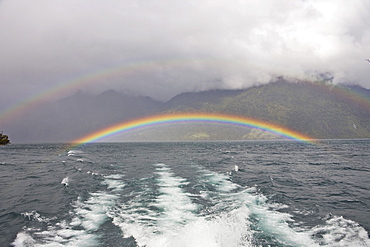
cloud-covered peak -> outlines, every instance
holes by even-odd
[[[118,90],[128,90],[164,100],[184,91],[195,91],[220,88],[243,88],[258,83],[265,83],[279,75],[302,78],[311,73],[331,73],[334,77],[332,82],[351,81],[369,87],[370,65],[363,59],[370,56],[370,2],[365,0],[353,0],[350,4],[343,0],[316,0],[288,1],[258,0],[230,1],[221,0],[211,1],[176,1],[171,0],[145,1],[51,0],[47,1],[3,0],[0,4],[0,67],[3,100],[14,102],[65,83],[76,82],[63,94],[70,94],[73,90],[102,91],[111,88]],[[78,79],[85,78],[85,84]]]

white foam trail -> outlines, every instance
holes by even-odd
[[[99,246],[98,237],[99,239],[97,232],[99,228],[108,218],[109,213],[115,205],[118,198],[116,194],[111,192],[120,191],[124,187],[124,183],[119,180],[119,176],[116,175],[112,176],[105,176],[109,178],[102,182],[103,184],[107,184],[110,191],[90,193],[90,198],[83,202],[80,197],[74,204],[73,209],[69,214],[73,216],[70,222],[62,221],[54,225],[49,225],[46,231],[40,231],[37,229],[29,229],[26,231],[19,232],[15,240],[12,244],[15,246],[69,246],[73,247],[77,246],[82,247]],[[39,220],[41,222],[49,222],[49,219],[41,216],[36,212],[22,214],[26,217]],[[68,176],[62,180],[63,184],[68,185]]]
[[[201,246],[262,246],[271,244],[257,241],[256,236],[268,236],[272,238],[272,243],[284,246],[300,246],[305,247],[320,246],[324,243],[330,246],[370,246],[367,232],[361,227],[352,222],[339,217],[327,221],[325,226],[312,229],[297,228],[292,215],[277,210],[288,207],[287,205],[269,203],[265,196],[257,193],[256,188],[241,188],[229,180],[225,175],[200,169],[201,176],[198,181],[202,181],[212,186],[217,191],[208,191],[205,198],[201,192],[198,196],[211,201],[211,206],[200,211],[197,216],[177,225],[172,223],[172,230],[167,230],[171,224],[159,224],[155,227],[149,227],[142,224],[136,228],[133,236],[138,239],[139,246],[157,247],[188,246],[194,247]],[[158,174],[160,174],[159,184],[163,183],[160,187],[164,193],[169,195],[173,192],[175,198],[185,181],[180,178],[174,177],[170,169],[164,165],[158,165]],[[170,205],[177,200],[158,197],[163,205]],[[163,189],[174,186],[173,191]],[[322,239],[317,238],[318,233],[322,234]],[[183,206],[183,202],[180,197],[179,204]],[[173,217],[175,223],[179,223],[176,217]],[[250,221],[253,217],[253,229]],[[160,218],[165,216],[161,213]]]
[[[28,234],[25,232],[19,232],[16,237],[16,238],[12,244],[11,245],[15,247],[20,247],[35,246],[36,241]]]
[[[114,204],[117,198],[115,195],[111,195],[104,193],[91,193],[91,197],[86,201],[82,201],[79,199],[74,206],[74,210],[69,214],[75,215],[70,222],[62,221],[54,225],[49,225],[46,231],[39,231],[36,229],[31,229],[27,232],[22,232],[18,233],[17,237],[13,243],[14,246],[71,246],[81,246],[83,247],[98,246],[98,237],[96,232],[99,228],[107,219],[107,212]],[[38,240],[42,240],[39,243]]]
[[[17,234],[16,238],[12,244],[12,246],[19,247],[56,247],[60,246],[69,247],[74,247],[78,246],[85,247],[89,247],[98,246],[97,238],[93,234],[85,232],[84,230],[73,230],[68,228],[66,224],[62,222],[56,226],[51,226],[45,231],[37,232],[33,232],[33,236],[37,239],[42,239],[42,241],[38,243],[31,235],[32,229],[27,229],[26,232],[22,231]]]
[[[113,220],[112,222],[116,225],[121,228],[124,235],[124,237],[135,237],[140,247],[141,246],[145,245],[151,238],[155,237],[157,231],[156,220],[158,219],[160,212],[155,211],[153,207],[148,207],[148,203],[151,199],[152,191],[152,187],[146,186],[145,180],[139,180],[138,187],[145,190],[136,192],[133,191],[131,195],[134,198],[130,201],[116,206],[114,210],[110,211],[109,215]]]
[[[252,215],[258,220],[258,224],[259,228],[270,236],[274,237],[278,241],[283,244],[286,244],[296,246],[319,246],[311,238],[309,232],[298,231],[298,229],[293,229],[289,224],[289,222],[293,223],[292,216],[289,214],[276,211],[272,209],[273,205],[267,203],[267,198],[262,195],[252,195],[248,193],[241,192],[241,197],[244,197],[247,205]]]
[[[247,188],[243,189],[239,186],[231,181],[228,176],[209,171],[206,171],[199,169],[204,181],[214,186],[214,188],[219,192],[208,192],[208,198],[213,204],[213,206],[207,209],[207,213],[211,213],[213,215],[218,215],[231,210],[236,210],[239,212],[243,212],[248,218],[253,217],[259,221],[253,224],[259,224],[259,227],[273,236],[282,243],[289,243],[295,246],[316,246],[316,245],[308,233],[302,233],[294,231],[287,222],[292,222],[291,215],[279,212],[272,209],[272,205],[267,203],[267,198],[264,196],[257,193],[255,188]],[[245,232],[249,231],[251,234],[251,230],[242,225],[238,225],[238,227],[244,228]],[[251,243],[246,246],[253,246]],[[252,238],[250,234],[248,239]],[[237,246],[244,246],[242,245],[234,245]]]
[[[114,174],[116,175],[106,175],[104,176],[105,180],[104,179],[103,184],[107,185],[108,187],[108,189],[110,189],[115,192],[117,192],[122,191],[125,186],[125,185],[122,181],[123,175],[119,174]]]
[[[87,201],[83,202],[77,202],[75,206],[76,218],[74,220],[73,226],[79,225],[83,226],[86,230],[90,231],[94,231],[98,230],[99,226],[106,221],[107,217],[107,212],[115,203],[116,198],[117,200],[117,195],[112,195],[102,192],[95,193],[91,193],[91,197]]]
[[[189,222],[177,231],[171,234],[165,234],[154,236],[154,238],[149,239],[145,246],[154,247],[201,247],[205,246],[210,247],[233,246],[250,246],[251,235],[249,229],[248,210],[244,208],[231,211],[211,218],[203,217],[198,217],[196,220]]]
[[[279,245],[284,246],[370,246],[367,232],[355,222],[336,216],[331,216],[323,225],[308,229],[300,229],[294,226],[294,221],[292,215],[277,211],[288,206],[280,204],[271,204],[264,195],[257,193],[256,188],[243,188],[232,182],[228,176],[199,168],[195,180],[198,184],[192,188],[205,188],[192,195],[184,190],[190,182],[185,179],[175,175],[171,168],[164,164],[156,164],[156,184],[153,184],[153,177],[136,180],[133,189],[128,197],[131,200],[119,203],[122,192],[126,185],[122,180],[124,176],[119,174],[109,175],[103,175],[104,180],[101,184],[106,185],[108,190],[91,193],[87,200],[78,199],[74,204],[70,214],[72,218],[70,222],[62,221],[53,225],[49,225],[51,221],[36,212],[24,213],[25,217],[42,222],[48,225],[47,230],[43,231],[36,229],[25,229],[16,236],[13,246],[99,246],[99,230],[104,222],[111,218],[113,223],[121,228],[125,238],[132,236],[137,240],[138,246],[155,247],[186,247],[257,246]],[[202,200],[203,209],[195,203],[196,199]],[[263,242],[265,235],[272,239],[268,243]]]
[[[205,177],[206,181],[207,181],[214,186],[216,190],[223,192],[229,192],[239,187],[238,185],[230,181],[228,176],[226,176],[226,175],[208,171],[206,172],[205,172],[203,176]]]
[[[176,237],[186,225],[198,219],[196,212],[198,209],[198,205],[194,204],[191,199],[189,194],[181,188],[188,183],[185,179],[175,176],[172,172],[170,168],[163,164],[156,164],[156,174],[159,176],[157,180],[158,189],[157,196],[153,198],[153,202],[148,205],[149,198],[145,198],[147,194],[153,194],[152,188],[147,188],[147,191],[137,194],[137,198],[128,206],[124,204],[114,217],[113,223],[120,227],[126,236],[133,236],[136,240],[139,246],[162,246],[160,247],[170,246],[170,240]]]
[[[256,188],[249,188],[241,190],[238,186],[232,186],[233,183],[226,178],[226,176],[212,172],[200,170],[208,182],[214,186],[220,193],[214,193],[208,192],[208,198],[216,204],[213,207],[209,208],[207,213],[213,213],[213,215],[218,215],[229,208],[233,208],[237,210],[241,210],[246,207],[245,213],[254,218],[258,222],[254,222],[262,232],[276,239],[280,244],[292,246],[308,246],[306,247],[326,245],[331,247],[338,246],[370,246],[368,235],[366,230],[353,221],[347,220],[336,216],[331,219],[327,220],[325,225],[315,227],[312,229],[301,229],[293,226],[295,222],[290,214],[279,212],[278,209],[285,208],[289,206],[280,204],[279,205],[268,203],[266,196],[256,193]],[[236,246],[245,246],[243,245],[233,245]]]
[[[222,216],[226,212],[230,212],[234,211],[243,215],[247,220],[242,224],[237,224],[241,222],[233,222],[233,227],[242,229],[247,239],[252,240],[252,232],[249,228],[250,224],[248,220],[251,217],[258,219],[258,222],[253,224],[258,224],[260,228],[267,232],[281,243],[287,243],[296,246],[318,246],[311,238],[309,233],[305,232],[303,233],[292,229],[288,222],[292,222],[291,215],[279,212],[273,209],[276,205],[269,204],[266,197],[257,193],[255,188],[248,188],[244,189],[231,181],[228,176],[221,174],[201,169],[198,169],[202,177],[199,180],[212,185],[216,192],[208,191],[208,199],[210,200],[213,206],[206,209],[205,215],[212,215],[217,217],[221,214]],[[245,246],[243,245],[237,244],[232,246]],[[250,242],[247,246],[253,246]]]
[[[116,180],[121,179],[124,177],[122,174],[121,174],[113,174],[109,175],[104,175],[105,178],[112,179],[118,179]]]
[[[178,247],[187,246],[195,247],[202,246],[218,247],[225,246],[251,246],[251,236],[249,217],[250,212],[245,206],[235,207],[231,207],[224,211],[217,214],[204,214],[200,212],[201,208],[190,199],[193,197],[202,197],[203,195],[193,195],[186,192],[182,189],[189,183],[185,179],[175,176],[170,168],[163,164],[156,164],[156,173],[159,177],[157,181],[159,195],[153,201],[150,205],[138,203],[139,199],[134,203],[130,203],[130,207],[123,207],[115,216],[113,222],[121,228],[126,237],[133,236],[136,240],[139,246],[156,247],[170,247],[174,246]],[[227,180],[226,176],[220,174],[208,172],[207,177],[214,186],[220,191],[228,193],[238,187],[238,186]],[[137,196],[144,196],[150,192],[139,195]],[[224,204],[223,200],[218,203]],[[153,211],[153,207],[158,210]]]
[[[160,225],[168,229],[176,229],[177,224],[183,224],[189,221],[194,220],[196,216],[195,216],[194,212],[198,209],[197,205],[193,204],[189,196],[189,194],[185,193],[181,187],[187,183],[185,179],[174,176],[170,169],[160,164],[157,170],[157,174],[161,177],[158,179],[158,183],[160,195],[157,197],[156,202],[151,204],[161,210],[162,210],[162,214],[158,221]]]
[[[333,247],[336,246],[370,246],[370,241],[367,231],[363,228],[357,223],[353,221],[336,216],[332,216],[327,220],[325,225],[323,225],[314,227],[311,231],[312,236],[316,236],[322,245]]]

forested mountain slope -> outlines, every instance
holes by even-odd
[[[24,114],[21,118],[5,128],[14,143],[21,142],[67,142],[98,130],[118,123],[151,115],[172,112],[202,112],[223,113],[243,116],[277,124],[285,127],[319,139],[362,138],[370,138],[370,90],[354,85],[331,85],[324,82],[291,82],[280,79],[272,83],[256,86],[242,90],[216,90],[201,92],[190,92],[177,95],[167,102],[154,101],[151,97],[129,95],[110,90],[98,95],[93,95],[80,92],[63,99],[56,101]],[[250,129],[204,124],[179,124],[139,130],[121,136],[114,140],[121,141],[212,140],[236,140],[277,138],[268,133]]]

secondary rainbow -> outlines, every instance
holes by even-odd
[[[11,123],[18,116],[33,109],[37,109],[42,104],[59,98],[63,95],[68,95],[68,93],[76,90],[81,89],[90,84],[96,84],[111,80],[113,78],[123,78],[129,74],[141,73],[153,70],[154,71],[159,68],[165,68],[191,66],[194,64],[204,64],[201,66],[214,66],[217,68],[227,63],[227,61],[207,59],[208,58],[198,58],[194,59],[177,59],[159,60],[145,61],[133,63],[126,63],[108,67],[100,68],[75,78],[70,78],[70,80],[64,80],[53,87],[47,89],[29,97],[19,102],[0,112],[0,126]],[[334,87],[334,92],[341,97],[355,101],[359,104],[366,108],[370,107],[370,103],[369,99],[355,92],[353,92],[344,88]],[[332,90],[332,88],[318,83],[317,79],[306,77],[302,81],[312,82],[312,85],[322,87],[323,90]],[[262,69],[267,65],[257,64]]]
[[[314,138],[286,128],[259,120],[245,117],[232,115],[211,113],[175,113],[169,114],[155,115],[134,120],[122,122],[97,131],[77,139],[72,142],[75,145],[94,142],[125,132],[147,127],[175,123],[197,122],[225,124],[253,128],[261,129],[288,139],[309,142],[314,139]]]
[[[106,68],[102,68],[92,72],[83,75],[73,79],[62,82],[55,86],[47,89],[31,96],[15,104],[1,112],[0,113],[0,125],[12,121],[16,116],[21,115],[25,112],[29,111],[30,109],[37,108],[44,103],[51,101],[70,91],[81,89],[84,86],[94,83],[99,83],[110,79],[114,77],[123,77],[130,73],[138,73],[158,67],[163,66],[173,66],[185,64],[189,61],[183,60],[157,60],[155,61],[149,61],[127,64],[119,64],[119,65]]]
[[[33,95],[19,102],[0,112],[0,125],[11,122],[15,118],[32,109],[36,109],[44,103],[57,99],[61,96],[77,90],[82,89],[90,84],[97,84],[117,78],[121,78],[121,79],[130,74],[139,74],[143,72],[154,71],[159,68],[183,67],[190,66],[194,63],[206,63],[209,65],[221,63],[222,62],[215,61],[208,59],[170,59],[166,60],[156,60],[119,64],[114,66],[98,69],[72,79],[60,82],[59,84]]]

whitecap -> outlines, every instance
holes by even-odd
[[[122,180],[118,179],[122,177],[120,176],[103,176],[106,178],[102,183],[108,186],[108,189],[111,189],[113,191],[120,191],[125,187],[125,183]]]
[[[326,221],[325,225],[321,225],[314,227],[311,231],[311,233],[321,245],[330,246],[370,246],[370,241],[367,231],[357,223],[351,220],[346,219],[341,216],[334,216],[330,215]]]
[[[64,186],[69,186],[69,177],[68,176],[64,178],[63,179],[61,182],[61,184],[66,185]]]
[[[37,211],[30,211],[32,212],[28,212],[22,213],[20,214],[27,218],[28,218],[28,220],[32,221],[45,222],[49,222],[50,220],[49,218],[41,216]]]
[[[67,155],[70,156],[78,156],[84,153],[82,152],[84,151],[78,150],[71,150],[67,152]]]
[[[30,235],[24,232],[19,232],[16,237],[16,238],[13,243],[12,241],[12,246],[17,247],[29,247],[34,246],[34,245],[36,242]]]

